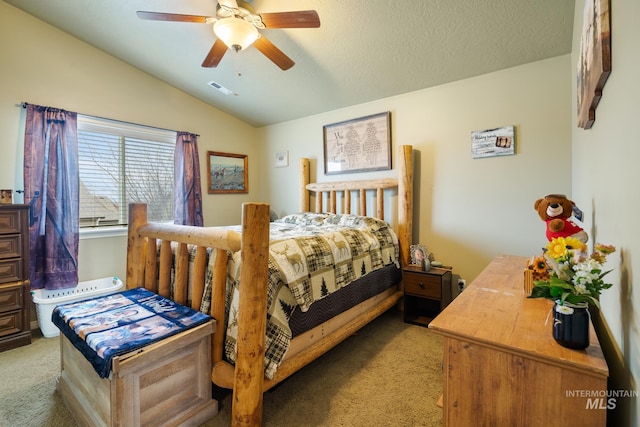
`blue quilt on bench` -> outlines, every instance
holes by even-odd
[[[130,352],[209,321],[211,317],[203,313],[178,304],[143,288],[136,288],[105,296],[56,306],[52,315],[52,321],[70,341],[88,360],[102,379],[108,377],[111,371],[113,357]]]

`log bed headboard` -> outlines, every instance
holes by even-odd
[[[399,147],[396,163],[397,171],[397,178],[378,179],[334,182],[310,183],[310,161],[307,157],[300,159],[300,212],[323,212],[337,213],[337,201],[341,196],[343,200],[343,213],[351,213],[352,201],[351,203],[352,192],[359,195],[359,210],[356,214],[373,216],[384,220],[384,190],[397,188],[398,205],[397,232],[400,245],[401,265],[409,265],[409,249],[412,239],[413,201],[413,147],[409,145],[403,145]],[[366,191],[375,191],[376,209],[370,213],[367,205]],[[315,195],[315,205],[311,203],[311,195]]]

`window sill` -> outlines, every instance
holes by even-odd
[[[80,229],[80,240],[98,238],[118,237],[127,235],[127,227],[105,227],[101,228],[84,228]]]

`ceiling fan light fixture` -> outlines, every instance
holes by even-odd
[[[234,17],[221,19],[216,21],[213,26],[213,30],[216,36],[225,43],[226,46],[236,51],[244,49],[251,45],[259,36],[258,31],[254,25],[242,19]]]

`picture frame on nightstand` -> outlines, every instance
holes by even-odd
[[[410,252],[411,264],[424,267],[425,263],[429,258],[429,253],[425,245],[418,244],[410,245]]]

